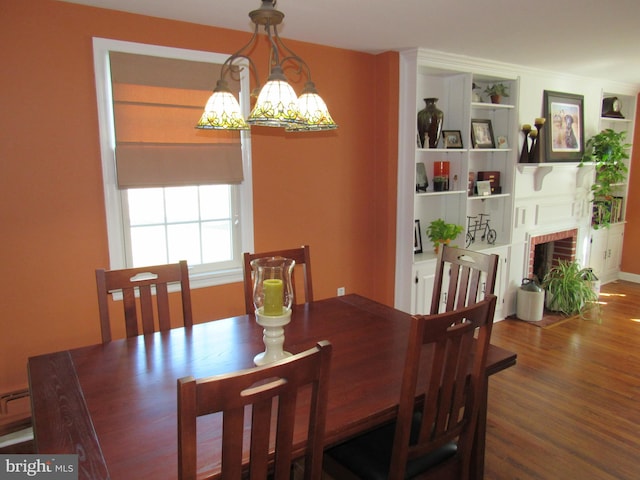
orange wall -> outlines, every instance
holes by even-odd
[[[2,237],[0,250],[1,278],[0,390],[26,383],[26,364],[28,356],[100,342],[93,269],[108,266],[108,258],[92,55],[92,36],[185,48],[231,53],[246,42],[250,34],[46,0],[0,0],[0,42],[3,52],[3,68],[0,77],[0,176]],[[398,55],[389,52],[378,56],[298,42],[287,42],[309,64],[315,82],[340,127],[337,131],[294,135],[263,127],[252,130],[255,232],[255,249],[263,250],[311,244],[315,293],[319,299],[335,295],[337,286],[393,304],[397,146]],[[243,313],[242,289],[240,283],[192,291],[196,322]]]
[[[634,138],[629,179],[629,192],[627,200],[626,213],[626,218],[627,222],[625,228],[621,269],[622,272],[640,275],[640,258],[638,255],[638,244],[640,240],[640,204],[640,94],[637,100]]]

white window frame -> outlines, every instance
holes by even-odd
[[[222,64],[229,55],[208,52],[152,45],[94,37],[93,42],[94,64],[101,155],[110,263],[110,269],[126,268],[126,235],[123,214],[123,196],[117,185],[115,154],[115,138],[109,54],[112,51]],[[254,248],[251,143],[249,131],[241,131],[243,171],[244,181],[234,187],[236,194],[234,201],[239,200],[238,214],[234,220],[236,237],[239,229],[240,244],[240,252],[233,251],[238,257],[231,268],[212,269],[207,271],[197,268],[190,268],[190,280],[192,288],[197,288],[239,282],[243,281],[241,252],[252,252]],[[243,71],[240,80],[241,89],[239,101],[244,115],[248,115],[249,101],[249,80],[246,67]],[[211,78],[212,88],[216,79]]]

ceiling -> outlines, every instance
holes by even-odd
[[[589,77],[606,79],[640,85],[640,2],[636,0],[539,0],[524,2],[509,0],[456,1],[438,0],[278,0],[276,7],[286,15],[280,30],[281,37],[371,53],[413,47],[420,47],[477,58],[481,58]],[[70,2],[201,24],[219,26],[248,32],[253,30],[247,12],[258,8],[261,2],[256,0],[65,0]]]

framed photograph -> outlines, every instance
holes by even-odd
[[[495,148],[495,140],[494,138],[491,120],[487,119],[471,119],[471,136],[473,148]]]
[[[487,196],[491,195],[491,182],[487,180],[488,181],[480,181],[480,180],[476,182],[478,196]]]
[[[421,233],[420,220],[415,220],[414,229],[414,254],[417,253],[421,253],[423,252],[422,243]]]
[[[584,120],[583,109],[584,97],[580,95],[550,91],[544,90],[544,116],[546,120],[542,133],[547,162],[579,162],[582,158],[584,151]]]
[[[498,136],[497,139],[497,148],[502,149],[508,149],[509,147],[508,140],[506,136]]]
[[[444,148],[450,148],[454,149],[456,148],[460,149],[463,148],[462,138],[461,131],[457,130],[443,130],[442,133]]]

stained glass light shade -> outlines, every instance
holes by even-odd
[[[292,131],[306,131],[329,130],[338,128],[337,124],[333,120],[324,101],[317,92],[312,82],[308,82],[303,92],[297,101],[298,117],[298,123],[290,126],[285,130]]]
[[[195,128],[210,129],[241,130],[248,130],[249,126],[245,121],[241,111],[239,103],[228,88],[226,81],[220,80],[206,105],[203,113]]]
[[[294,90],[287,82],[280,67],[273,67],[272,72],[267,82],[261,90],[255,105],[247,121],[250,125],[257,125],[279,127],[286,127],[298,121],[297,100],[297,96]]]

